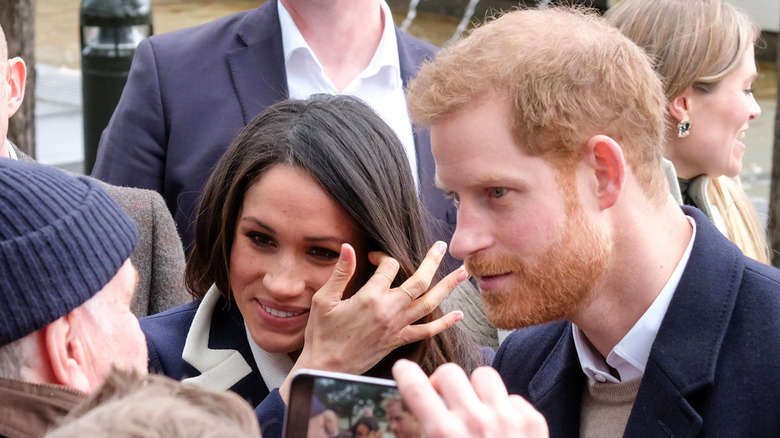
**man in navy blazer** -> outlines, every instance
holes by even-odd
[[[271,104],[289,96],[283,44],[283,34],[277,0],[271,0],[256,9],[235,14],[200,26],[151,37],[139,44],[122,97],[101,139],[93,176],[113,184],[157,190],[162,194],[176,222],[186,249],[193,238],[191,226],[199,195],[213,167],[232,140],[251,119]],[[422,201],[432,216],[432,238],[449,242],[454,227],[455,213],[452,204],[434,184],[434,165],[428,132],[414,132],[415,159]],[[391,24],[397,44],[398,62],[403,87],[415,75],[421,63],[435,55],[436,47],[398,30]],[[384,2],[333,2],[327,5],[340,18],[350,18],[346,11],[369,6],[388,11]],[[309,0],[283,0],[294,20],[303,6],[311,6]],[[312,36],[310,44],[327,71],[328,64],[325,50],[313,43],[325,41]],[[367,27],[368,19],[353,16],[357,29]],[[340,24],[317,21],[331,34]],[[372,44],[367,61],[375,51],[378,40],[352,38]],[[344,29],[345,36],[355,29]]]
[[[431,437],[490,436],[618,437],[780,436],[780,271],[747,258],[697,208],[679,207],[670,194],[661,163],[667,112],[661,85],[646,54],[601,18],[570,9],[554,8],[511,12],[479,28],[423,68],[408,89],[409,108],[414,120],[430,127],[438,183],[458,204],[458,221],[450,248],[478,283],[489,319],[499,328],[520,328],[501,345],[491,370],[476,370],[470,380],[451,366],[440,367],[428,380],[413,363],[398,362],[393,371],[401,392]]]

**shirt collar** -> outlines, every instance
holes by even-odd
[[[692,227],[692,235],[683,255],[663,289],[638,321],[612,350],[605,360],[576,325],[572,324],[573,335],[575,346],[583,371],[591,382],[625,382],[643,376],[651,349],[669,305],[689,259],[696,233],[696,222],[690,217],[686,216]],[[610,372],[609,366],[618,371],[620,379],[613,376]]]
[[[10,141],[6,137],[5,141],[6,147],[8,151],[9,156],[7,157],[14,160],[18,160],[18,156],[15,150]]]
[[[390,81],[400,81],[400,63],[394,23],[391,11],[385,0],[378,0],[384,16],[384,27],[382,37],[371,61],[358,78],[370,77],[377,74],[384,68],[390,68],[392,73],[388,75]],[[292,64],[298,62],[293,56],[300,56],[313,62],[322,73],[322,67],[315,55],[297,27],[289,12],[283,5],[281,0],[277,0],[279,20],[282,31],[282,42],[285,66],[289,70]],[[397,86],[397,83],[392,83],[391,86]]]
[[[294,365],[293,361],[288,354],[280,353],[271,353],[267,352],[261,348],[255,343],[247,326],[245,325],[247,339],[258,369],[269,391],[269,392],[281,386],[287,376],[291,371]]]

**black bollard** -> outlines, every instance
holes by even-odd
[[[81,53],[83,126],[84,130],[84,174],[90,174],[95,162],[100,136],[107,125],[122,93],[136,48],[141,41],[152,34],[152,13],[150,0],[82,0],[80,10]]]

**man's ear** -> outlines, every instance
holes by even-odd
[[[82,341],[78,335],[78,328],[74,325],[77,309],[47,325],[44,329],[45,348],[48,354],[52,376],[57,384],[74,388],[84,392],[90,392],[90,385],[86,373],[87,365]]]
[[[594,173],[597,185],[595,194],[598,200],[598,205],[601,210],[608,209],[616,203],[623,188],[625,177],[625,163],[621,147],[611,138],[605,135],[595,135],[589,139],[586,145],[586,162],[591,168]]]
[[[691,108],[693,91],[693,87],[689,86],[679,95],[671,100],[667,106],[668,112],[675,121],[675,123],[687,119]]]
[[[23,102],[26,84],[26,76],[27,72],[25,63],[21,58],[16,57],[8,60],[8,69],[5,86],[6,87],[7,107],[8,118],[13,116]]]

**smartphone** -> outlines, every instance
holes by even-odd
[[[400,400],[400,395],[393,380],[368,377],[342,373],[303,369],[293,374],[288,407],[285,416],[283,437],[288,438],[318,438],[338,436],[349,437],[356,436],[381,437],[387,429],[388,417],[386,407]]]

